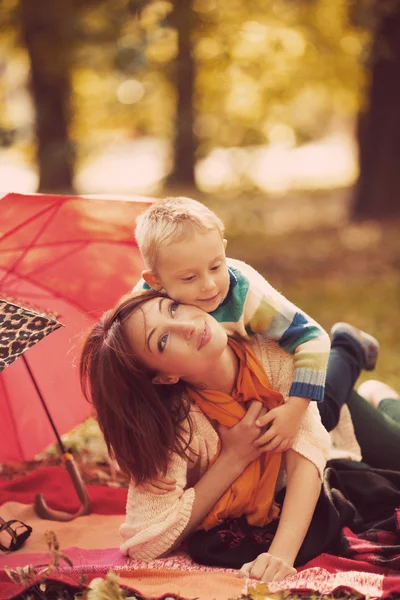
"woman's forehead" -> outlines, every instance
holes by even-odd
[[[147,322],[147,312],[146,307],[153,301],[150,300],[144,304],[136,309],[127,319],[125,323],[126,330],[131,343],[134,347],[143,346],[145,343],[146,335],[146,331],[148,327]]]

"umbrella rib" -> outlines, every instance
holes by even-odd
[[[20,456],[24,456],[23,450],[18,437],[17,432],[16,421],[11,411],[10,410],[9,414],[14,427],[15,437],[19,450]],[[5,385],[4,379],[5,378],[0,375],[0,384],[3,390],[5,396],[8,402],[8,406],[11,406],[10,398]]]
[[[83,248],[88,245],[89,242],[81,242],[77,248],[73,248],[69,251],[64,253],[63,255],[56,258],[51,261],[48,261],[37,268],[29,272],[27,275],[32,276],[36,275],[49,267],[54,265],[60,262],[64,259],[78,252]]]
[[[18,246],[5,249],[0,249],[0,254],[11,252],[21,251],[27,249],[37,249],[50,248],[64,245],[68,245],[80,243],[89,243],[117,245],[123,245],[137,247],[137,243],[134,239],[130,240],[123,240],[95,239],[80,239],[76,240],[48,242],[37,244],[33,247],[29,246]]]
[[[84,307],[64,296],[63,296],[47,286],[44,285],[40,282],[33,280],[28,276],[17,273],[16,274],[19,278],[40,288],[44,291],[50,294],[54,297],[58,298],[66,302],[70,305],[84,313],[88,313],[87,312]]]
[[[30,277],[35,276],[39,273],[56,264],[59,263],[66,258],[80,251],[84,247],[89,245],[90,241],[81,241],[77,247],[73,248],[67,252],[51,261],[48,261],[35,269],[30,271],[28,274]],[[37,248],[37,246],[34,247]]]
[[[22,253],[17,259],[11,268],[12,269],[8,269],[7,274],[14,272],[16,268],[26,255],[31,248],[32,248],[34,243],[38,240],[48,225],[48,224],[55,216],[62,206],[59,204],[54,206],[52,212],[40,228],[39,230],[30,243]],[[0,285],[4,280],[6,275],[6,273],[0,281]],[[35,220],[33,218],[25,222],[25,226],[31,220]]]
[[[33,216],[30,217],[26,220],[24,222],[20,223],[4,234],[0,238],[0,242],[1,242],[8,237],[31,222],[32,222],[47,212],[54,209],[56,207],[65,202],[65,198],[55,203],[38,212]]]

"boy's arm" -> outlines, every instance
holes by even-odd
[[[247,271],[245,274],[249,281],[249,286],[243,309],[243,322],[246,332],[250,336],[257,333],[274,340],[286,351],[294,356],[295,370],[293,381],[289,394],[292,397],[299,397],[319,401],[323,400],[326,372],[330,347],[329,336],[317,323],[278,292],[258,273],[248,265],[244,265]]]

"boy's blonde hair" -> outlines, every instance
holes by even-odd
[[[213,230],[219,230],[222,239],[224,235],[224,225],[216,214],[198,201],[184,197],[170,197],[154,203],[137,218],[135,236],[141,253],[148,268],[155,272],[159,248],[175,242],[179,242],[188,237],[195,232],[207,232]]]

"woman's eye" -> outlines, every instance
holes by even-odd
[[[181,279],[186,282],[193,281],[195,278],[195,276],[188,276],[188,277]]]
[[[162,353],[166,345],[168,338],[168,334],[164,334],[163,336],[159,338],[158,343],[158,351]]]
[[[172,302],[169,307],[169,311],[171,316],[174,317],[175,314],[179,306],[179,303],[177,302]]]

